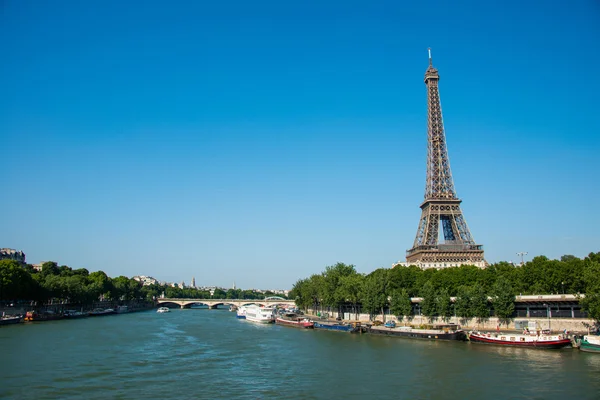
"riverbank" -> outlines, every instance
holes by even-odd
[[[304,311],[307,315],[317,320],[322,318],[335,321],[338,317],[345,321],[357,321],[364,323],[378,321],[382,322],[393,320],[398,325],[422,325],[434,323],[451,323],[460,325],[465,330],[495,330],[518,331],[522,330],[522,321],[528,321],[535,322],[540,329],[549,329],[553,331],[566,331],[576,334],[587,334],[589,330],[595,330],[599,328],[597,323],[594,320],[585,318],[530,318],[524,317],[514,318],[507,321],[492,317],[479,322],[476,318],[464,319],[453,317],[444,322],[439,318],[432,321],[428,318],[423,316],[411,316],[410,319],[404,318],[402,321],[395,316],[386,314],[384,319],[381,314],[375,315],[371,319],[369,314],[361,314],[347,313],[339,314],[335,312],[326,313],[309,309]]]
[[[43,305],[19,304],[15,304],[12,306],[8,306],[0,307],[0,315],[24,315],[29,311],[34,311],[40,313],[45,311],[49,311],[56,314],[62,314],[67,310],[74,310],[88,312],[96,308],[106,309],[111,308],[115,309],[120,306],[127,306],[127,312],[132,312],[143,311],[155,308],[156,304],[151,301],[102,301],[93,303],[89,305],[83,305],[79,303],[59,303]]]

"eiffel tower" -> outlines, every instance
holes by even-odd
[[[407,253],[405,265],[417,265],[423,268],[442,268],[469,264],[484,268],[488,265],[484,258],[483,246],[476,243],[471,234],[460,207],[461,201],[457,196],[454,186],[447,149],[438,87],[439,77],[438,71],[432,66],[431,52],[429,48],[429,66],[426,71],[424,81],[427,87],[428,107],[428,139],[426,184],[424,201],[420,206],[422,213],[413,246]],[[442,229],[444,240],[439,240],[440,222]]]

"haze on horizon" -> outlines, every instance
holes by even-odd
[[[469,1],[457,5],[433,0],[424,6],[389,3],[340,2],[289,4],[274,1],[221,3],[184,1],[168,5],[160,1],[104,2],[4,2],[0,8],[0,43],[2,54],[0,113],[0,175],[5,189],[0,204],[3,213],[0,246],[24,250],[30,263],[52,260],[76,268],[105,271],[109,276],[151,275],[159,280],[214,285],[226,287],[290,289],[293,283],[338,262],[356,265],[359,272],[368,272],[403,259],[414,241],[424,191],[426,143],[426,96],[423,76],[428,64],[427,48],[431,46],[434,66],[439,70],[441,99],[454,183],[474,240],[484,245],[487,261],[518,261],[517,252],[558,258],[566,253],[582,257],[598,249],[600,217],[592,206],[600,194],[596,176],[600,125],[597,113],[600,5],[590,0],[571,3],[510,1],[491,4]]]

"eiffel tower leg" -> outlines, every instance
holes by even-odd
[[[439,223],[439,214],[434,211],[431,207],[427,206],[422,209],[422,213],[417,232],[413,246],[414,247],[425,245],[436,245],[438,241]]]
[[[440,215],[434,210],[430,207],[426,207],[423,212],[427,211],[428,218],[428,222],[427,235],[425,239],[425,244],[434,246],[438,244],[439,226],[439,219]]]

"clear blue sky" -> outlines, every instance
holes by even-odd
[[[414,2],[305,1],[301,2],[263,1],[156,1],[3,1],[0,6],[0,179],[2,183],[0,246],[23,250],[31,264],[50,259],[75,268],[101,269],[111,276],[145,274],[164,280],[189,282],[194,275],[198,284],[266,288],[290,288],[294,282],[339,261],[355,264],[362,273],[402,260],[414,241],[425,185],[426,127],[426,93],[423,81],[429,47],[441,76],[440,89],[451,164],[463,211],[476,241],[484,245],[488,261],[517,260],[516,251],[557,258],[566,253],[581,257],[600,248],[600,213],[595,209],[600,193],[598,181],[600,64],[600,4],[593,0],[560,1]]]

